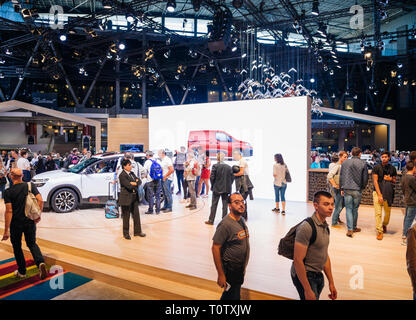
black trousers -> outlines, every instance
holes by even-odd
[[[230,284],[230,288],[228,291],[224,291],[220,299],[221,300],[240,300],[241,287],[244,282],[244,276],[245,274],[243,266],[237,267],[233,267],[227,263],[223,261],[223,267],[226,278],[226,282]]]
[[[20,222],[12,221],[10,228],[10,239],[12,244],[16,262],[18,266],[18,270],[20,274],[25,275],[26,273],[26,263],[24,255],[22,249],[22,234],[24,234],[26,244],[30,251],[37,266],[38,266],[45,261],[39,247],[36,243],[36,224],[32,220],[25,218],[24,222]]]
[[[209,218],[209,221],[213,223],[215,219],[217,208],[219,201],[220,198],[222,198],[222,218],[223,218],[227,215],[228,201],[228,194],[226,193],[217,193],[213,192],[212,199],[211,210]]]
[[[245,210],[243,214],[242,215],[245,220],[248,220],[247,205],[247,201],[246,201]],[[250,193],[248,192],[244,193],[242,193],[242,196],[244,200],[247,200],[248,197]]]
[[[139,204],[137,200],[136,200],[129,206],[121,206],[122,210],[123,226],[123,235],[125,236],[129,235],[130,220],[130,216],[132,215],[134,224],[134,235],[138,234],[142,232],[141,227],[139,208]]]

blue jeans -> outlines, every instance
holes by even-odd
[[[171,186],[172,180],[166,179],[163,183],[162,181],[163,192],[165,199],[164,208],[162,209],[172,209],[173,201],[171,189]]]
[[[275,195],[275,202],[280,202],[280,198],[282,202],[285,202],[285,193],[287,186],[287,184],[282,183],[282,186],[279,187],[279,186],[274,185]]]
[[[153,212],[154,204],[155,198],[156,200],[156,212],[158,213],[160,212],[161,198],[160,200],[161,188],[161,180],[153,180],[146,185],[146,191],[147,189],[149,207],[148,212]]]
[[[176,170],[175,169],[177,178],[178,186],[178,192],[180,193],[182,189],[182,187],[184,183],[184,170]]]
[[[338,223],[339,216],[341,212],[344,207],[344,200],[341,194],[341,191],[338,189],[332,187],[332,193],[334,197],[335,204],[335,208],[332,217],[332,225],[337,225]]]
[[[313,272],[307,271],[307,278],[312,290],[316,296],[316,300],[319,300],[320,295],[324,287],[324,278],[322,272]],[[293,283],[295,286],[297,290],[300,297],[300,300],[305,300],[305,296],[304,289],[302,284],[296,274],[295,276],[291,275]]]
[[[416,207],[406,207],[406,211],[404,219],[403,228],[403,236],[406,237],[408,229],[410,228],[416,216]]]
[[[195,190],[197,197],[199,193],[198,194],[199,190],[199,186],[200,176],[198,176],[196,177],[195,186]],[[204,194],[205,188],[205,183],[202,184],[202,185],[200,194]]]
[[[358,210],[361,200],[361,193],[360,191],[352,190],[344,190],[344,195],[346,211],[346,215],[347,221],[348,231],[353,231],[357,226],[358,214]]]
[[[25,182],[30,182],[31,180],[31,174],[29,170],[23,170],[23,179],[21,179]]]

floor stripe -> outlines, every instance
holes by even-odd
[[[63,274],[63,289],[51,289],[51,281],[47,280],[37,284],[34,284],[26,289],[8,296],[3,299],[6,300],[48,300],[52,299],[57,296],[74,289],[92,280],[82,276],[67,272]],[[58,279],[55,283],[59,283]]]
[[[63,271],[65,272],[61,273],[50,276],[43,280],[39,280],[36,282],[21,288],[17,289],[5,294],[1,295],[0,294],[0,299],[4,299],[12,295],[19,293],[23,291],[31,288],[37,285],[47,282],[49,283],[50,280],[63,274],[67,273],[67,271]],[[30,300],[32,299],[27,299]]]
[[[10,262],[15,261],[15,258],[10,258],[2,261],[0,261],[0,265],[5,264]]]
[[[28,283],[32,283],[39,280],[39,270],[36,268],[34,268],[30,270],[27,270],[27,277],[22,279],[23,278],[18,278],[13,275],[0,281],[0,294],[4,294],[10,291],[15,290],[19,288],[24,286]]]
[[[13,271],[13,272],[18,269],[17,265],[15,262],[11,262],[1,266],[4,267],[0,269],[0,277],[5,275],[8,274]],[[32,260],[27,260],[26,263],[26,268],[27,268],[34,265],[34,261]]]
[[[12,276],[14,276],[14,271],[12,272],[1,276],[0,279],[1,280],[8,278]],[[37,268],[36,265],[34,265],[27,268],[27,272],[29,270],[33,270],[31,269]]]

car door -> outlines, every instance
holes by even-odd
[[[82,190],[83,198],[88,200],[88,202],[93,203],[101,203],[106,200],[104,197],[108,197],[109,189],[109,183],[114,180],[115,174],[115,170],[117,163],[117,159],[111,159],[113,160],[106,159],[108,160],[102,160],[95,163],[84,170],[82,174]]]
[[[223,132],[216,132],[215,138],[216,142],[216,153],[220,152],[220,151],[225,153],[226,157],[229,156],[228,153],[229,149],[228,136]]]

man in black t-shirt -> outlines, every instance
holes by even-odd
[[[13,186],[6,190],[4,199],[6,207],[4,235],[2,241],[6,240],[10,237],[18,269],[15,273],[16,277],[21,278],[26,278],[26,261],[21,246],[22,234],[24,234],[27,246],[30,250],[34,260],[40,271],[40,279],[45,279],[48,275],[45,263],[40,249],[36,243],[36,225],[41,219],[34,221],[26,217],[25,210],[26,198],[28,194],[28,184],[22,181],[23,175],[22,169],[11,169],[11,178],[13,182]],[[43,200],[35,185],[31,182],[31,191],[36,197],[38,203],[41,210],[43,209]]]
[[[374,188],[373,195],[373,204],[375,209],[375,213],[377,234],[377,240],[383,240],[383,235],[387,230],[387,226],[389,222],[392,203],[394,196],[394,187],[396,180],[397,172],[395,167],[389,164],[390,158],[390,152],[383,152],[381,155],[381,159],[382,163],[375,166],[372,171]],[[384,221],[382,221],[382,210],[384,206]]]
[[[217,282],[220,287],[225,289],[220,300],[240,300],[241,285],[243,284],[246,267],[248,262],[250,249],[249,244],[249,233],[243,217],[245,210],[245,201],[242,195],[238,193],[234,193],[229,197],[228,202],[230,211],[229,215],[225,216],[218,226],[213,238],[213,243],[212,250],[215,264],[218,274],[218,278]]]

